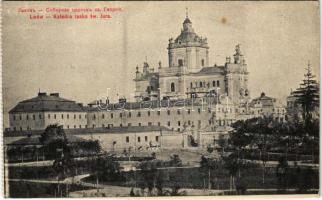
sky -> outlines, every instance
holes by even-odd
[[[3,2],[3,21],[2,25],[3,49],[2,77],[3,93],[4,127],[8,126],[8,111],[20,101],[37,96],[38,91],[50,93],[59,92],[62,97],[86,104],[93,100],[101,98],[106,95],[108,88],[112,101],[116,101],[117,95],[129,98],[134,91],[134,81],[135,69],[137,65],[141,68],[146,60],[153,67],[157,68],[159,60],[164,68],[168,66],[167,47],[169,38],[176,38],[180,33],[186,14],[186,8],[196,34],[208,38],[208,44],[210,48],[209,59],[210,65],[223,65],[226,57],[234,54],[235,45],[240,44],[248,66],[250,95],[254,98],[264,92],[269,96],[277,98],[284,102],[291,90],[298,87],[303,77],[309,60],[314,72],[319,80],[319,53],[320,42],[319,11],[318,2],[309,1],[301,2],[274,1],[270,2],[257,1],[247,2],[226,1],[214,2],[181,2]],[[94,8],[97,7],[122,7],[122,12],[111,13],[112,18],[107,20],[91,20],[87,19],[59,20],[50,19],[40,20],[29,20],[29,14],[18,12],[19,8],[32,8],[36,9],[57,8]]]

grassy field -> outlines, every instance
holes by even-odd
[[[180,178],[179,185],[183,188],[194,188],[199,189],[208,188],[210,182],[210,188],[218,190],[226,190],[230,189],[230,177],[228,171],[224,169],[220,169],[211,171],[209,181],[209,174],[203,175],[199,168],[188,168],[184,169],[180,169]],[[264,184],[263,181],[263,169],[260,167],[244,169],[240,170],[240,176],[247,188],[258,189],[276,189],[281,187],[278,182],[278,178],[276,175],[276,168],[271,167],[265,169],[265,173]],[[319,178],[317,169],[312,171],[313,174],[308,174],[304,169],[300,175],[294,168],[289,168],[287,174],[286,179],[285,188],[299,188],[301,184],[306,184],[304,181],[310,179],[311,189],[317,189],[319,186]],[[99,183],[109,185],[128,186],[133,187],[139,185],[144,184],[143,172],[138,171],[136,172],[131,172],[123,173],[124,179],[126,181],[108,182],[101,182]],[[170,177],[175,176],[177,172],[172,172],[171,170],[163,169],[165,171],[164,182],[164,187],[169,187],[173,184]],[[91,182],[95,183],[97,177],[89,177],[84,180],[85,181]]]
[[[59,184],[60,185],[53,183],[41,183],[21,182],[17,182],[9,181],[8,184],[8,189],[9,189],[8,193],[10,198],[44,198],[63,197],[67,197],[67,193],[81,190],[86,190],[91,189],[93,188],[87,187],[85,187],[72,184],[73,185]]]
[[[190,166],[190,168],[183,168],[179,170],[167,169],[162,169],[163,179],[163,187],[166,188],[173,186],[173,178],[175,178],[180,187],[185,189],[189,189],[201,190],[210,188],[213,190],[230,190],[230,176],[228,170],[222,166],[218,169],[209,171],[211,173],[203,173],[198,166],[200,162],[201,156],[207,154],[206,152],[189,150],[169,150],[156,151],[157,160],[169,160],[171,155],[178,154],[184,166]],[[263,181],[263,169],[260,163],[253,166],[240,170],[240,176],[249,191],[245,194],[280,194],[284,192],[275,190],[279,188],[282,188],[277,176],[275,167],[266,167]],[[317,169],[311,169],[307,167],[295,168],[290,166],[287,170],[283,187],[286,189],[292,189],[290,193],[316,193],[310,189],[317,189],[319,186],[319,175]],[[57,184],[47,184],[43,183],[39,184],[26,182],[15,182],[9,181],[9,193],[10,197],[52,197],[57,196]],[[56,180],[57,177],[51,166],[41,166],[37,167],[11,167],[7,168],[9,172],[9,178],[16,179],[35,179]],[[132,187],[146,186],[146,181],[141,171],[132,172],[121,172],[121,178],[116,181],[105,182],[99,177],[100,184],[118,187],[122,186],[121,190],[123,191],[125,186],[127,192]],[[91,160],[77,161],[78,173],[89,173]],[[150,156],[152,152],[138,152],[135,156]],[[96,177],[89,177],[84,179],[85,182],[89,182],[96,183]],[[61,195],[66,195],[66,185],[60,185]],[[74,185],[68,191],[84,190],[85,189]]]

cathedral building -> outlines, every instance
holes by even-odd
[[[183,27],[180,34],[176,39],[170,38],[168,45],[168,66],[162,66],[160,62],[157,70],[145,62],[141,71],[137,66],[134,80],[135,84],[135,102],[129,102],[125,99],[122,99],[117,103],[112,104],[108,102],[95,102],[91,103],[92,108],[88,115],[89,121],[87,126],[92,128],[101,127],[108,127],[155,126],[164,126],[172,130],[179,132],[183,132],[190,130],[215,131],[218,127],[229,125],[238,119],[236,116],[241,108],[250,100],[247,84],[248,80],[248,75],[247,66],[239,45],[237,45],[232,59],[227,56],[225,65],[219,66],[215,65],[209,66],[209,47],[206,39],[195,33],[190,19],[187,16],[183,23]]]
[[[223,66],[209,65],[209,47],[207,42],[207,38],[204,38],[195,33],[191,20],[187,17],[183,23],[183,27],[180,34],[176,39],[170,38],[168,46],[168,66],[164,67],[159,62],[158,72],[151,68],[148,63],[144,63],[142,71],[137,67],[136,75],[134,80],[136,84],[135,96],[137,101],[148,100],[153,100],[158,98],[167,99],[174,99],[197,98],[204,97],[209,95],[226,96],[236,105],[249,101],[249,91],[247,86],[248,76],[247,65],[239,45],[237,45],[232,59],[229,57],[226,58],[226,62]]]

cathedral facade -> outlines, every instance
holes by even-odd
[[[135,78],[136,88],[135,93],[136,101],[153,100],[158,98],[165,99],[175,99],[200,98],[209,96],[228,97],[233,104],[238,105],[241,103],[245,103],[249,100],[248,77],[247,65],[239,45],[237,45],[233,57],[226,57],[226,61],[224,65],[220,66],[215,65],[211,66],[209,63],[209,47],[207,42],[207,38],[203,38],[195,33],[190,19],[187,16],[183,23],[183,27],[180,34],[176,39],[170,38],[168,45],[168,66],[164,67],[159,62],[158,73],[145,62],[141,72],[137,66]]]

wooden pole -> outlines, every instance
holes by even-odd
[[[68,194],[68,184],[66,184],[66,197],[70,196]]]
[[[263,186],[265,182],[265,164],[263,164],[263,169],[262,180]]]
[[[58,184],[57,189],[57,197],[59,194],[60,189],[59,186],[59,177],[57,175],[57,180]]]
[[[210,169],[208,169],[208,190],[212,189],[211,188],[210,179]]]
[[[96,183],[97,193],[97,197],[99,193],[98,182],[99,182],[98,179],[98,174],[97,176]]]
[[[36,155],[37,167],[38,165],[38,148],[36,148]]]

